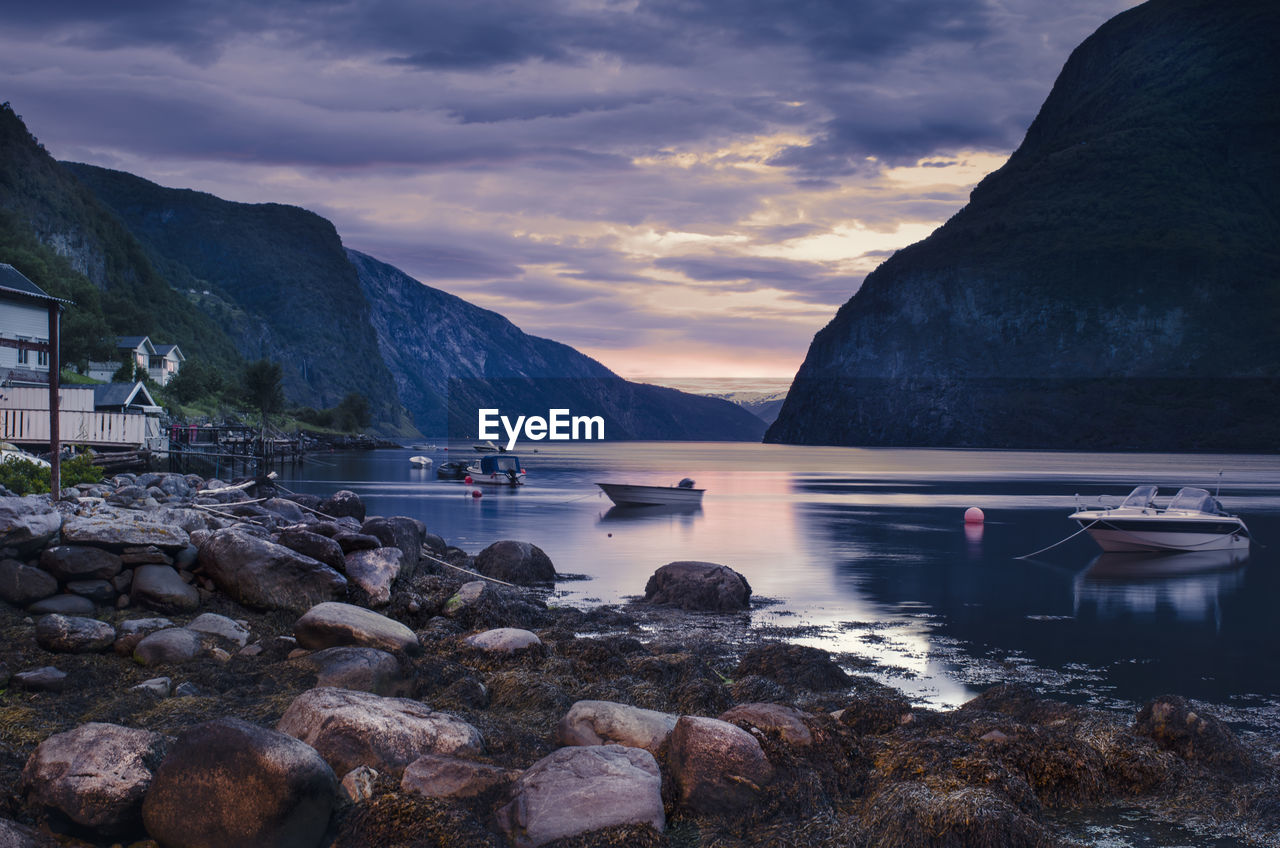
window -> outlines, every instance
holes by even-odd
[[[37,366],[47,368],[49,365],[49,353],[46,351],[37,351]]]
[[[18,351],[18,364],[28,364],[29,360],[29,349],[19,346]]]

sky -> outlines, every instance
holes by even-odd
[[[294,203],[331,219],[346,245],[397,266],[418,280],[504,314],[524,331],[573,345],[624,376],[687,384],[691,378],[785,383],[801,364],[811,339],[886,256],[925,237],[964,205],[971,188],[1016,148],[1071,50],[1130,0],[283,0],[48,0],[7,6],[0,32],[0,92],[54,157],[133,172],[163,185],[207,191],[232,201]]]

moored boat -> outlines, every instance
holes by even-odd
[[[436,474],[438,479],[449,480],[462,480],[468,475],[468,464],[464,461],[454,461],[450,462],[445,462],[436,468]]]
[[[474,484],[519,486],[524,484],[525,473],[519,456],[509,453],[482,456],[478,466],[469,466],[466,471]]]
[[[433,460],[429,457],[421,455],[417,455],[410,457],[409,461],[413,466],[421,468],[430,468],[433,464]]]
[[[694,488],[694,481],[686,477],[674,486],[663,486],[611,483],[596,483],[617,506],[688,506],[700,504],[705,489]]]
[[[1207,551],[1248,549],[1251,535],[1242,519],[1227,512],[1212,494],[1204,489],[1189,487],[1181,488],[1166,507],[1156,505],[1157,486],[1143,485],[1135,488],[1119,506],[1079,509],[1068,517],[1078,523],[1105,552]]]

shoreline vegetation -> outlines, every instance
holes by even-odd
[[[0,775],[0,844],[22,846],[557,846],[1039,846],[1088,844],[1060,823],[1128,811],[1243,844],[1280,845],[1277,755],[1182,697],[1161,694],[1132,715],[1069,704],[1014,681],[999,683],[954,711],[926,710],[868,676],[848,673],[829,653],[750,626],[751,587],[730,567],[709,563],[658,563],[640,601],[585,609],[556,605],[554,563],[532,542],[502,540],[473,555],[449,544],[414,518],[369,516],[358,494],[296,495],[263,480],[234,482],[153,472],[78,485],[56,504],[42,496],[0,496]]]

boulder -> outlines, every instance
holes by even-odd
[[[334,518],[350,517],[363,522],[366,516],[366,508],[358,495],[350,490],[339,490],[331,496],[320,501],[317,511],[326,516]]]
[[[292,501],[276,497],[267,499],[261,504],[261,508],[270,512],[290,522],[296,523],[304,520],[304,512],[297,504]]]
[[[296,697],[282,717],[276,729],[302,740],[315,748],[337,773],[345,773],[360,765],[366,765],[381,772],[398,776],[409,763],[428,753],[473,756],[482,752],[483,742],[480,731],[455,716],[432,710],[421,702],[400,698],[387,698],[364,692],[330,688],[315,688]]]
[[[347,773],[340,782],[340,790],[348,803],[357,804],[370,800],[376,792],[376,782],[379,774],[376,770],[362,766]]]
[[[480,552],[475,559],[475,570],[485,576],[520,585],[536,585],[556,582],[556,573],[552,561],[541,549],[531,543],[509,540],[504,540],[493,543]]]
[[[199,548],[199,562],[204,571],[224,593],[242,604],[261,609],[284,609],[301,613],[318,603],[345,596],[347,585],[345,578],[328,566],[285,547],[234,529],[222,529],[211,534]]]
[[[46,548],[41,554],[40,561],[41,567],[61,582],[90,579],[112,579],[121,571],[122,561],[118,555],[100,548],[72,545],[60,545]]]
[[[111,646],[116,637],[115,629],[109,624],[95,619],[55,614],[44,615],[36,622],[35,632],[37,644],[46,651],[65,653],[91,653],[101,651]]]
[[[78,581],[69,581],[65,587],[68,593],[87,598],[96,605],[110,605],[114,603],[118,593],[113,581],[103,580],[80,580]],[[119,580],[120,574],[114,579]]]
[[[26,555],[42,548],[58,533],[63,524],[63,516],[48,501],[37,498],[13,497],[0,497],[0,548],[12,549],[20,555]]]
[[[248,642],[250,635],[250,631],[238,622],[225,616],[213,613],[204,613],[187,624],[186,628],[200,634],[243,648]]]
[[[645,749],[656,756],[674,728],[678,717],[675,715],[607,701],[584,700],[574,703],[557,725],[557,740],[561,746],[592,746],[614,743],[629,747]]]
[[[462,584],[456,593],[447,600],[443,609],[443,615],[454,618],[464,610],[478,604],[481,600],[486,591],[488,584],[481,580],[475,580]]]
[[[56,594],[58,590],[58,581],[43,569],[32,567],[11,559],[0,560],[0,599],[16,606],[22,607]]]
[[[117,637],[113,646],[114,653],[123,656],[131,656],[136,645],[146,636],[158,631],[176,627],[174,622],[166,618],[146,618],[144,619],[132,619],[120,622],[116,627]]]
[[[179,526],[141,519],[117,516],[109,518],[70,516],[62,527],[63,544],[96,546],[119,552],[128,547],[152,545],[167,552],[178,552],[189,544],[189,534]]]
[[[55,667],[46,666],[13,674],[10,680],[10,684],[29,691],[38,691],[59,692],[64,690],[67,684],[67,674]]]
[[[170,565],[174,562],[171,556],[153,545],[133,546],[124,548],[120,554],[121,562],[127,567],[150,564],[157,564]]]
[[[394,653],[402,652],[414,655],[422,652],[415,633],[401,623],[372,611],[354,605],[336,602],[326,602],[315,605],[294,623],[294,634],[300,646],[311,650],[351,645],[376,648]]]
[[[511,788],[512,801],[497,811],[498,824],[517,848],[535,848],[550,842],[609,827],[638,824],[648,825],[661,832],[665,826],[659,767],[653,756],[647,751],[615,745],[561,748],[540,760],[523,773]]]
[[[681,716],[670,736],[668,765],[677,787],[680,806],[693,813],[724,817],[739,815],[759,802],[762,792],[773,778],[773,769],[757,740],[748,732],[728,722],[704,717]]]
[[[327,648],[310,654],[303,659],[315,668],[317,673],[316,686],[368,692],[384,696],[402,694],[407,685],[398,660],[391,654],[377,648],[346,646]]]
[[[287,735],[234,718],[222,718],[193,727],[177,739],[159,766],[143,804],[143,819],[149,835],[168,848],[242,848],[246,846],[288,846],[292,848],[313,848],[320,845],[336,802],[337,778],[314,749]]]
[[[534,632],[525,629],[508,627],[488,630],[468,637],[465,641],[467,645],[491,653],[509,653],[536,646],[541,646],[542,642]]]
[[[198,608],[200,603],[199,593],[195,587],[183,581],[176,570],[168,565],[148,564],[135,567],[130,592],[131,599],[141,605],[161,612],[176,613],[192,611]]]
[[[345,560],[341,546],[331,538],[314,532],[296,527],[283,529],[278,535],[277,542],[287,548],[323,563],[339,572],[345,572]]]
[[[22,784],[29,802],[55,809],[77,824],[104,833],[116,832],[137,824],[140,819],[142,802],[165,751],[165,738],[149,731],[102,723],[91,723],[49,737],[32,752],[22,772]]]
[[[764,731],[777,733],[785,742],[798,747],[807,747],[813,743],[813,736],[804,720],[804,713],[792,707],[774,703],[747,703],[737,705],[719,716],[719,720],[739,725],[746,724]]]
[[[420,522],[415,519],[403,516],[392,517],[371,517],[363,523],[360,532],[378,539],[384,548],[398,548],[403,554],[401,577],[411,578],[416,571],[424,541],[425,529]]]
[[[671,606],[694,611],[729,612],[748,609],[752,589],[743,576],[727,566],[707,562],[691,561],[677,561],[660,567],[647,582],[643,599],[645,603]]]
[[[482,764],[469,760],[432,754],[427,754],[415,760],[405,768],[401,783],[401,791],[429,797],[471,798],[508,784],[520,776],[520,771]]]
[[[184,628],[172,628],[151,633],[140,640],[133,649],[133,659],[144,666],[152,666],[166,664],[178,664],[187,662],[199,656],[203,650],[203,643],[199,634]]]
[[[391,598],[391,587],[404,571],[404,555],[398,547],[353,551],[345,555],[347,579],[368,593],[371,605],[378,607],[387,605]]]
[[[79,595],[69,594],[59,594],[42,599],[31,604],[27,608],[27,612],[36,615],[55,614],[79,616],[86,616],[94,614],[95,604],[91,599]]]
[[[360,551],[374,550],[381,547],[381,543],[376,537],[357,532],[339,532],[334,535],[333,539],[338,543],[344,554],[348,554]]]

